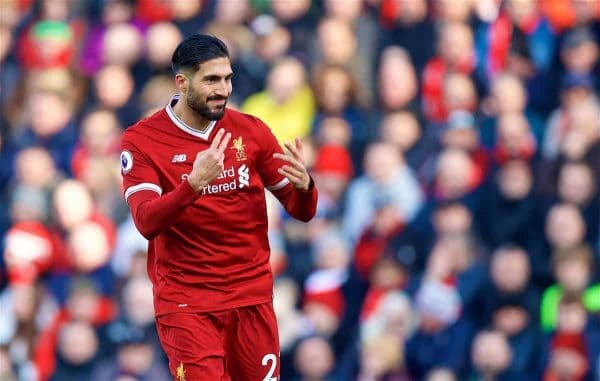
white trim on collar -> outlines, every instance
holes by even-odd
[[[166,107],[166,111],[168,115],[174,124],[178,127],[185,132],[194,136],[199,137],[207,141],[217,121],[211,121],[205,130],[201,131],[193,128],[188,125],[176,115],[172,107],[173,101],[179,101],[180,97],[180,94],[175,94],[168,103]]]

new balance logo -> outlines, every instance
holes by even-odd
[[[185,162],[187,158],[186,154],[175,154],[173,157],[171,162],[174,163]]]
[[[243,165],[239,167],[238,172],[237,170],[239,177],[238,179],[239,183],[239,188],[249,187],[249,169],[244,163]]]

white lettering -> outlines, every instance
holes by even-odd
[[[235,175],[235,171],[233,166],[229,167],[231,168],[226,169],[221,173],[217,179],[223,179],[229,177],[234,177]]]
[[[237,184],[235,180],[232,181],[228,183],[225,183],[210,185],[203,187],[202,192],[203,195],[208,194],[215,194],[221,192],[226,192],[234,190],[238,189],[237,188]]]
[[[240,189],[249,186],[249,168],[244,164],[238,169],[238,173],[239,177],[238,180],[240,184]]]

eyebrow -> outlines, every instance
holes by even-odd
[[[205,80],[214,80],[222,78],[231,78],[234,74],[235,73],[231,72],[230,73],[224,76],[223,76],[216,74],[208,74],[203,76],[202,79]]]

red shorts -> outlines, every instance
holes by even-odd
[[[242,381],[246,380],[259,381],[279,381],[280,368],[279,359],[279,342],[276,319],[271,302],[258,305],[238,308],[224,311],[207,313],[175,313],[157,317],[157,329],[162,346],[168,357],[170,371],[176,381],[200,381],[204,380],[217,381]]]

